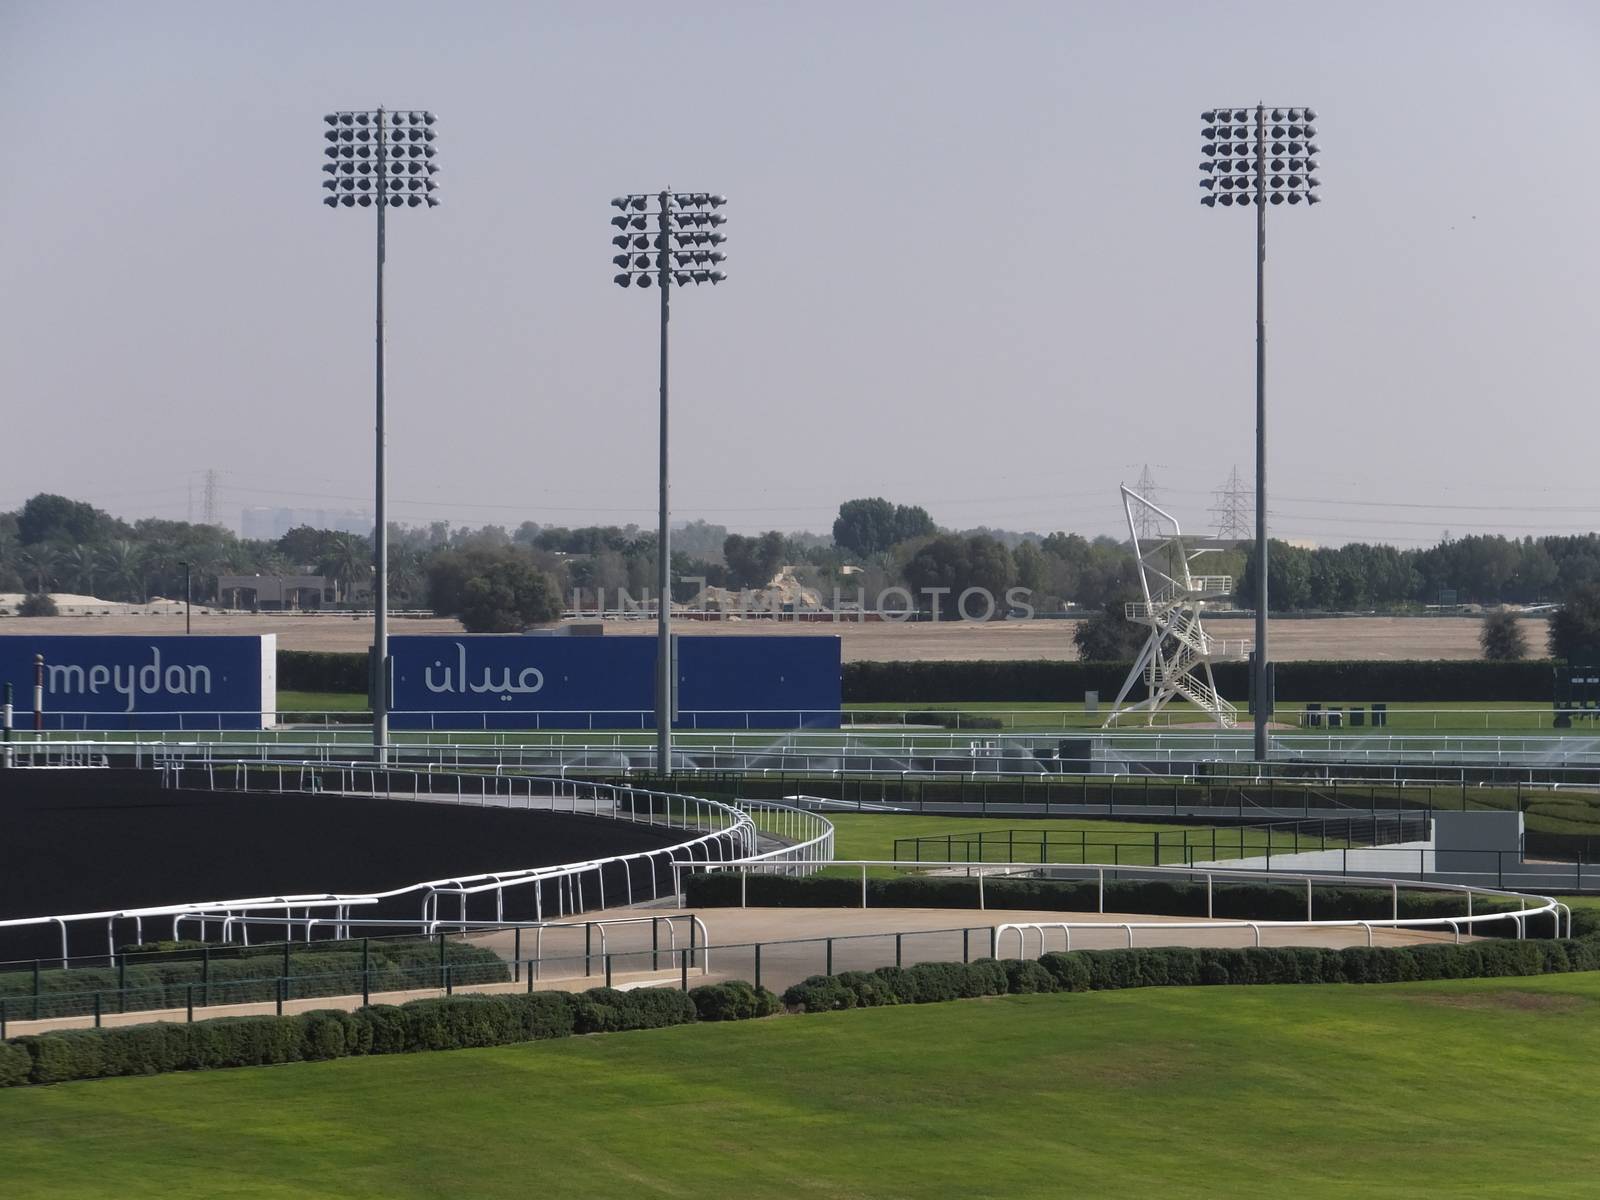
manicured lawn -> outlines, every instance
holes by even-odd
[[[1154,863],[1159,838],[1161,862],[1174,863],[1211,858],[1214,844],[1219,855],[1227,858],[1240,852],[1240,828],[1217,829],[1214,843],[1212,826],[1181,826],[1106,820],[1009,817],[969,818],[891,814],[827,813],[835,828],[835,856],[840,859],[885,859],[895,857],[895,840],[921,837],[939,840],[950,834],[956,860],[969,853],[971,861],[1015,861],[1039,861],[1040,837],[1048,837],[1049,862],[1114,861],[1140,865]],[[1258,828],[1243,831],[1244,853],[1262,853],[1267,846],[1268,832]],[[1279,829],[1272,834],[1273,851],[1293,850],[1292,833]],[[938,845],[924,844],[923,858],[949,862],[942,839]],[[1301,849],[1321,849],[1322,841],[1302,842]],[[909,858],[917,851],[903,841],[900,850]],[[1329,838],[1326,845],[1337,848],[1345,843]],[[1186,857],[1185,843],[1195,848]],[[977,839],[983,833],[981,857]],[[971,849],[959,850],[964,840]]]
[[[1553,713],[1549,702],[1473,702],[1402,702],[1389,704],[1388,726],[1374,730],[1371,725],[1341,727],[1338,734],[1405,733],[1506,734],[1600,733],[1591,722],[1576,722],[1573,731],[1559,731],[1552,728]],[[1084,713],[1082,704],[1064,701],[1028,702],[910,702],[846,704],[850,712],[961,712],[1002,720],[1007,731],[1036,732],[1069,729],[1097,729],[1105,719],[1110,705],[1102,703],[1099,713]],[[297,712],[366,711],[367,699],[362,694],[279,691],[279,710]],[[1210,719],[1188,703],[1171,704],[1157,728],[1201,722]],[[1275,717],[1284,724],[1299,724],[1303,703],[1282,703]],[[1145,727],[1131,721],[1122,728],[1131,732]],[[986,732],[979,729],[970,731],[976,737]],[[1305,733],[1328,732],[1325,727]]]
[[[1402,985],[1163,989],[985,1000],[602,1036],[519,1046],[0,1091],[0,1135],[7,1197],[589,1197],[1146,1197],[1568,1197],[1592,1194],[1599,1167],[1600,974]]]
[[[368,711],[368,698],[362,694],[284,691],[278,692],[278,707],[280,712],[302,712],[309,713],[333,711],[338,712]]]

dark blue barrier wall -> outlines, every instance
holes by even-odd
[[[652,729],[656,643],[654,637],[556,637],[487,635],[394,637],[390,641],[395,679],[392,724],[402,729]],[[775,729],[805,727],[838,728],[841,699],[840,642],[833,636],[683,636],[678,638],[678,727]]]
[[[276,719],[276,636],[151,637],[94,635],[32,636],[24,633],[0,636],[0,682],[13,684],[16,727],[32,729],[36,654],[44,655],[44,724],[47,729],[87,730],[260,728]]]

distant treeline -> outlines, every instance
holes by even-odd
[[[874,497],[843,502],[829,534],[731,533],[723,526],[696,520],[673,532],[674,600],[693,601],[702,586],[761,590],[782,569],[822,597],[874,597],[898,586],[921,598],[934,594],[952,617],[962,592],[975,588],[999,600],[1013,588],[1026,589],[1035,613],[1117,610],[1138,584],[1134,557],[1128,542],[1067,532],[940,529],[926,510]],[[372,551],[368,535],[300,527],[275,540],[245,540],[218,526],[156,519],[124,521],[81,501],[40,493],[14,512],[0,513],[0,592],[81,592],[126,602],[182,595],[187,563],[197,603],[215,600],[218,574],[280,574],[308,568],[333,580],[341,603],[369,604]],[[652,594],[658,544],[654,532],[631,525],[569,528],[524,521],[519,525],[452,528],[448,523],[390,529],[389,585],[393,604],[462,616],[471,629],[513,629],[550,618],[553,609]],[[1336,548],[1304,549],[1273,543],[1270,582],[1274,611],[1406,611],[1441,603],[1495,605],[1564,600],[1581,586],[1600,583],[1600,534],[1517,538],[1472,534],[1420,550],[1356,543]],[[1204,573],[1235,577],[1238,602],[1248,606],[1254,573],[1253,548],[1247,544],[1204,557]]]

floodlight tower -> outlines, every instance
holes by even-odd
[[[378,110],[337,111],[324,116],[326,142],[323,187],[328,192],[323,202],[331,208],[376,208],[376,287],[374,600],[375,619],[369,687],[373,721],[373,757],[379,763],[387,762],[392,665],[387,646],[388,580],[385,395],[385,321],[384,310],[385,216],[387,208],[437,207],[434,114],[419,110]]]
[[[1256,617],[1252,672],[1255,760],[1267,761],[1271,698],[1268,685],[1268,543],[1267,534],[1264,281],[1266,213],[1268,204],[1319,204],[1315,135],[1315,114],[1310,108],[1270,108],[1260,104],[1250,108],[1214,108],[1202,113],[1205,162],[1200,163],[1203,206],[1254,207],[1256,218]]]
[[[671,741],[675,702],[675,678],[670,629],[671,579],[669,522],[668,331],[671,287],[721,283],[726,277],[719,268],[726,258],[720,247],[727,239],[720,229],[727,219],[717,210],[727,203],[724,196],[704,192],[676,193],[669,189],[653,194],[632,194],[614,198],[610,204],[621,212],[610,221],[618,231],[611,241],[620,252],[611,259],[620,272],[612,278],[619,287],[660,288],[658,605],[656,696],[657,745],[656,772],[663,777],[672,770]],[[656,233],[647,233],[653,221]]]

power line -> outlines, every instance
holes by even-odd
[[[1250,538],[1250,517],[1253,506],[1253,494],[1240,477],[1236,464],[1232,469],[1229,477],[1214,495],[1215,503],[1210,511],[1215,520],[1215,537],[1219,540],[1244,540]]]
[[[1159,520],[1152,506],[1158,506],[1160,490],[1148,464],[1144,465],[1136,485],[1137,494],[1147,502],[1134,515],[1135,536],[1141,541],[1157,537],[1159,530]]]

